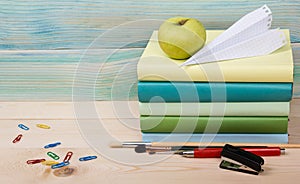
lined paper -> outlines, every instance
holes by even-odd
[[[270,29],[272,24],[272,13],[270,9],[267,5],[265,5],[251,12],[244,16],[240,19],[224,32],[185,62],[180,66],[203,63],[219,61],[241,58],[258,56],[265,55],[269,54],[280,48],[286,44],[286,39],[283,33],[278,29]]]

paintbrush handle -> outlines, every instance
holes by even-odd
[[[300,144],[276,144],[252,143],[208,143],[190,142],[153,142],[152,141],[151,146],[159,147],[176,146],[195,146],[199,147],[212,146],[216,147],[221,146],[225,146],[225,144],[230,144],[234,146],[241,147],[245,147],[249,146],[253,147],[258,146],[277,147],[284,148],[300,148]]]

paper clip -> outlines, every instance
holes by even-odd
[[[226,144],[223,149],[221,153],[222,162],[220,164],[219,168],[235,171],[240,172],[257,175],[261,172],[263,171],[262,166],[264,163],[264,159],[261,157],[252,153],[233,146],[228,144]]]
[[[45,124],[37,124],[35,125],[39,128],[46,129],[50,129],[51,127]]]
[[[73,152],[69,151],[66,155],[63,161],[64,162],[70,161],[71,158],[73,154]]]
[[[21,139],[23,135],[21,134],[20,134],[11,142],[15,143],[19,142]]]
[[[60,142],[55,142],[57,143],[52,143],[44,146],[45,149],[55,147],[61,144]]]
[[[27,160],[27,162],[25,163],[30,164],[35,164],[40,163],[45,161],[45,159],[36,159],[34,160]]]
[[[69,162],[62,162],[51,166],[52,169],[55,169],[60,168],[66,166],[70,164]]]
[[[79,158],[79,161],[87,161],[92,160],[97,158],[97,156],[85,156],[87,157],[83,157]]]
[[[19,124],[18,127],[22,129],[27,131],[28,129],[29,131],[29,127],[28,127],[23,124]]]
[[[59,156],[52,152],[47,152],[47,155],[52,158],[52,159],[57,160],[60,158]]]
[[[47,161],[40,162],[42,163],[42,164],[46,166],[50,166],[55,165],[60,163],[56,161],[47,160]]]

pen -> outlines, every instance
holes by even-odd
[[[192,158],[220,158],[221,156],[222,148],[203,148],[198,148],[191,151],[185,151],[181,153],[180,154],[185,157]],[[257,148],[251,147],[247,148],[240,148],[246,151],[248,151],[255,154],[259,156],[280,156],[283,152],[284,154],[284,149],[282,149],[279,147],[264,147],[266,148],[259,147]]]

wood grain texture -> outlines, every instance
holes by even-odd
[[[136,101],[99,101],[93,102],[93,106],[89,110],[96,110],[96,115],[86,112],[82,112],[77,107],[76,102],[2,102],[0,106],[0,125],[1,121],[5,125],[4,129],[0,129],[0,135],[7,135],[7,139],[12,139],[13,134],[8,130],[12,130],[17,127],[18,123],[23,122],[29,126],[34,127],[35,133],[42,133],[37,131],[35,125],[38,123],[44,123],[54,127],[49,132],[55,132],[57,137],[65,131],[67,130],[74,133],[70,137],[74,136],[78,132],[74,131],[77,125],[83,121],[75,121],[79,118],[86,122],[91,121],[95,121],[97,120],[105,125],[105,128],[111,132],[117,132],[114,136],[121,138],[124,140],[134,140],[134,136],[140,137],[139,115],[138,102]],[[298,112],[300,105],[300,99],[292,99],[289,118],[290,119],[288,127],[289,137],[289,143],[300,143],[300,124],[298,123],[300,120],[300,116]],[[45,141],[41,139],[36,141],[34,145],[38,145]],[[83,107],[90,102],[82,102]],[[91,132],[97,132],[97,130],[91,130]],[[85,144],[78,144],[79,146],[83,146]],[[58,128],[62,126],[62,130]],[[13,132],[17,135],[17,131]],[[125,136],[128,139],[124,139]],[[72,147],[71,141],[69,141],[71,145]],[[67,134],[63,136],[68,136]],[[0,145],[0,147],[4,145]]]
[[[140,56],[143,52],[143,48],[133,48],[131,49],[96,49],[85,52],[85,50],[43,50],[1,51],[0,64],[0,88],[5,90],[0,90],[0,100],[3,101],[60,101],[71,101],[73,97],[73,89],[76,87],[81,89],[80,96],[97,100],[137,100],[137,77],[136,66]],[[300,97],[300,43],[293,44],[294,70],[294,97]]]
[[[13,49],[34,49],[78,49],[87,48],[90,43],[100,35],[112,27],[132,21],[136,21],[145,19],[164,20],[170,17],[179,16],[195,17],[202,21],[208,29],[223,29],[227,28],[242,16],[247,13],[267,3],[274,15],[273,28],[279,27],[291,29],[291,36],[292,42],[300,42],[300,26],[294,22],[299,22],[300,18],[299,12],[300,8],[298,0],[286,1],[281,1],[267,0],[263,2],[256,0],[250,1],[236,0],[232,1],[218,0],[181,0],[177,1],[165,0],[146,0],[142,1],[134,0],[81,0],[77,1],[69,0],[63,0],[59,2],[54,2],[47,0],[39,0],[35,1],[27,0],[22,0],[10,2],[2,0],[0,4],[1,9],[0,14],[1,19],[0,24],[0,49],[8,50]],[[142,27],[133,27],[129,32],[141,33],[145,29]],[[113,40],[109,46],[114,46]],[[99,44],[98,47],[103,48],[103,45]],[[114,40],[119,40],[119,38],[114,38]]]
[[[300,53],[299,38],[300,26],[294,22],[299,22],[299,4],[298,0],[288,1],[246,1],[236,0],[232,1],[216,0],[211,1],[205,0],[184,0],[175,1],[167,0],[147,0],[143,1],[133,0],[82,0],[78,1],[66,0],[55,2],[44,0],[31,1],[27,0],[21,0],[10,2],[2,0],[0,6],[0,89],[0,101],[39,101],[43,100],[54,101],[70,101],[73,97],[73,84],[78,65],[83,58],[90,65],[79,72],[80,78],[76,89],[81,88],[80,95],[84,98],[92,98],[98,100],[136,100],[136,62],[153,30],[157,28],[163,20],[173,16],[180,16],[195,17],[202,21],[208,29],[226,29],[243,15],[265,4],[269,5],[274,15],[273,27],[290,28],[295,62],[299,63]],[[300,96],[300,88],[299,65],[295,64],[295,83],[294,90],[295,97]],[[106,61],[105,55],[108,54],[109,60],[99,73],[91,73],[88,67],[92,68],[99,67],[99,63]],[[93,74],[99,75],[94,87],[91,78]],[[95,52],[86,52],[86,48],[99,49]]]
[[[0,174],[0,183],[18,184],[23,183],[67,184],[80,183],[174,183],[193,183],[199,180],[208,183],[283,183],[293,183],[300,179],[299,149],[288,149],[286,156],[266,158],[265,172],[260,176],[253,176],[218,169],[220,159],[188,159],[177,156],[172,156],[159,162],[141,166],[121,164],[108,159],[100,153],[98,159],[88,162],[79,162],[78,157],[99,154],[90,148],[78,128],[74,106],[72,102],[56,102],[60,101],[71,101],[75,74],[80,75],[77,88],[81,88],[80,95],[92,100],[136,100],[136,64],[146,44],[145,38],[149,37],[153,29],[157,29],[160,21],[173,16],[185,16],[199,18],[208,29],[225,29],[247,12],[253,10],[266,3],[272,9],[274,16],[274,27],[289,28],[291,32],[295,65],[295,81],[294,90],[295,97],[300,96],[300,44],[300,27],[298,23],[300,18],[299,0],[285,1],[268,0],[263,2],[256,0],[252,1],[236,0],[231,1],[217,0],[146,0],[142,1],[134,0],[64,0],[60,1],[38,0],[26,0],[10,1],[0,0],[0,145],[1,151]],[[142,140],[138,128],[138,107],[136,101],[124,102],[116,103],[108,102],[95,102],[95,108],[101,118],[105,120],[106,129],[119,140]],[[55,141],[61,141],[63,145],[52,150],[62,157],[68,151],[73,151],[74,155],[71,164],[75,171],[71,176],[63,178],[54,176],[52,170],[41,165],[27,165],[26,160],[45,156],[46,151],[41,147]],[[300,143],[299,109],[300,101],[293,99],[289,127],[291,143]],[[132,150],[118,150],[120,157],[128,156],[139,158]],[[27,133],[16,127],[21,121],[32,128]],[[10,142],[19,133],[25,134],[20,143],[14,144]],[[38,123],[50,124],[51,130],[44,130],[34,126]],[[79,73],[76,73],[81,59],[88,62]],[[87,115],[80,117],[87,122],[97,121]],[[99,131],[91,129],[91,135],[99,136]],[[99,74],[90,69],[102,67]],[[97,74],[96,87],[91,79]],[[150,157],[159,160],[162,155],[153,155]],[[94,50],[83,55],[89,46]],[[123,123],[126,122],[135,128],[130,128]],[[31,102],[33,101],[56,101],[54,102]],[[30,102],[9,102],[11,101],[32,101]],[[115,29],[120,24],[122,29]],[[100,64],[105,61],[105,65]]]
[[[22,119],[18,119],[0,120],[0,125],[1,129],[0,131],[2,139],[1,138],[0,147],[1,149],[8,148],[43,148],[45,145],[56,142],[61,142],[63,148],[86,148],[90,146],[86,143],[84,138],[88,135],[81,134],[80,127],[75,119],[70,120],[54,119]],[[106,129],[116,140],[110,142],[115,142],[119,140],[141,140],[141,133],[139,129],[139,119],[128,119],[124,118],[120,119],[113,118],[115,119],[103,119],[104,125]],[[100,135],[98,130],[97,132],[97,127],[92,127],[88,130],[89,132],[89,136],[92,135],[98,138],[104,137]],[[51,128],[47,130],[35,127],[39,123],[48,124]],[[15,144],[12,143],[13,139],[19,134],[23,134],[21,141]],[[22,123],[31,129],[28,131],[22,131],[18,126],[19,123]],[[128,128],[123,124],[121,124],[125,122],[130,123],[137,128],[136,129]],[[81,121],[88,122],[94,121],[95,122],[100,120],[85,119]],[[107,143],[106,148],[110,147]]]
[[[300,43],[297,43],[293,48],[294,67],[294,96],[298,98],[300,97]]]
[[[140,166],[131,166],[115,163],[107,160],[101,156],[96,160],[83,163],[76,160],[81,155],[96,154],[93,150],[85,148],[73,148],[74,156],[71,167],[75,168],[75,173],[71,176],[63,178],[54,176],[52,170],[46,167],[39,165],[26,165],[26,159],[40,157],[44,155],[44,150],[36,148],[20,149],[13,149],[11,148],[1,152],[0,155],[5,162],[0,162],[1,170],[1,175],[0,182],[3,183],[17,184],[21,183],[28,184],[26,183],[36,184],[34,183],[56,184],[65,183],[63,184],[86,183],[91,184],[100,182],[104,184],[112,183],[119,184],[130,183],[137,184],[144,183],[148,184],[157,183],[174,183],[174,184],[186,182],[192,183],[200,179],[208,183],[228,183],[235,184],[240,183],[251,184],[255,182],[281,184],[283,179],[287,183],[294,183],[294,181],[300,179],[299,172],[299,166],[298,158],[299,150],[287,149],[287,154],[279,157],[265,157],[265,170],[260,176],[255,176],[223,170],[218,168],[221,159],[193,159],[183,158],[179,156],[173,156],[164,161],[148,165]],[[62,154],[70,150],[70,149],[59,148],[55,151]],[[161,157],[158,155],[152,155],[152,157]]]
[[[6,149],[0,153],[0,155],[5,162],[0,162],[2,176],[0,180],[1,183],[19,184],[20,183],[34,183],[57,184],[62,183],[66,184],[81,183],[86,183],[90,184],[95,183],[114,183],[118,184],[129,183],[137,184],[142,183],[150,184],[155,183],[173,183],[194,182],[200,179],[208,183],[241,183],[250,184],[255,182],[280,184],[284,180],[288,183],[294,183],[294,181],[300,179],[299,172],[299,162],[296,162],[298,159],[299,150],[287,150],[287,155],[279,157],[265,157],[265,171],[259,176],[255,176],[223,170],[218,168],[221,159],[188,159],[177,156],[173,156],[166,160],[161,162],[143,166],[133,166],[123,165],[109,161],[100,156],[97,160],[83,163],[76,160],[80,155],[95,154],[93,150],[85,148],[77,148],[71,149],[74,153],[74,159],[72,162],[71,167],[75,168],[75,172],[72,176],[63,178],[55,177],[52,170],[43,166],[37,165],[26,165],[25,163],[28,158],[34,158],[43,156],[45,152],[41,149],[29,149]],[[66,153],[69,149],[57,149],[57,153]],[[161,157],[158,155],[152,155],[152,157]]]
[[[106,49],[90,51],[84,55],[84,50],[60,51],[3,51],[0,58],[0,88],[6,90],[0,90],[0,100],[3,101],[17,100],[15,101],[48,100],[72,100],[72,88],[76,87],[82,89],[80,95],[101,100],[105,100],[112,99],[117,100],[136,99],[137,93],[135,84],[137,79],[136,74],[136,66],[143,49],[122,49],[118,50]],[[133,84],[132,89],[127,93],[123,90]],[[74,80],[76,80],[76,86],[74,86]]]
[[[35,183],[56,184],[63,183],[67,184],[80,183],[117,183],[173,183],[194,182],[200,179],[208,183],[252,183],[256,182],[265,183],[282,183],[283,179],[286,183],[294,183],[295,180],[300,179],[299,149],[287,149],[286,154],[279,157],[265,157],[264,172],[257,176],[250,175],[223,170],[218,168],[221,159],[190,159],[175,155],[174,156],[158,155],[137,154],[131,149],[115,149],[121,157],[136,157],[137,159],[141,156],[153,159],[153,163],[135,165],[134,163],[125,165],[108,157],[105,153],[96,151],[89,146],[81,135],[79,130],[72,115],[72,109],[73,105],[69,102],[3,102],[0,108],[0,132],[1,136],[0,145],[1,150],[0,155],[2,159],[0,163],[0,183],[20,184]],[[43,146],[54,141],[61,141],[61,145],[50,150],[62,157],[70,150],[74,153],[70,166],[75,169],[74,173],[70,176],[66,177],[58,177],[53,174],[53,170],[40,164],[34,165],[27,165],[26,161],[30,159],[43,158],[49,159]],[[99,109],[106,105],[107,108],[102,109],[105,119],[107,129],[119,139],[122,141],[129,140],[142,140],[138,130],[134,131],[129,129],[112,116],[111,102],[97,102],[96,105]],[[290,118],[290,142],[296,143],[300,143],[299,115],[298,110],[300,103],[298,99],[292,102]],[[96,160],[85,162],[79,162],[77,158],[88,155],[99,155]],[[23,133],[24,137],[19,143],[14,144],[10,141],[19,133]],[[51,126],[50,130],[39,129],[34,126],[37,123],[45,123]],[[30,127],[30,130],[26,132],[16,127],[19,122],[22,122]],[[133,120],[138,124],[138,118],[130,118]],[[130,102],[132,106],[136,106],[137,102]],[[92,135],[100,132],[91,130]],[[108,147],[104,149],[113,149]]]
[[[74,102],[13,102],[1,102],[0,107],[0,119],[5,120],[13,119],[34,120],[44,120],[42,119],[51,120],[71,120],[76,119]],[[98,118],[112,119],[115,118],[123,118],[134,119],[139,118],[139,106],[138,101],[96,101],[92,103],[98,114]],[[81,116],[81,118],[90,119],[94,118],[91,116]]]

